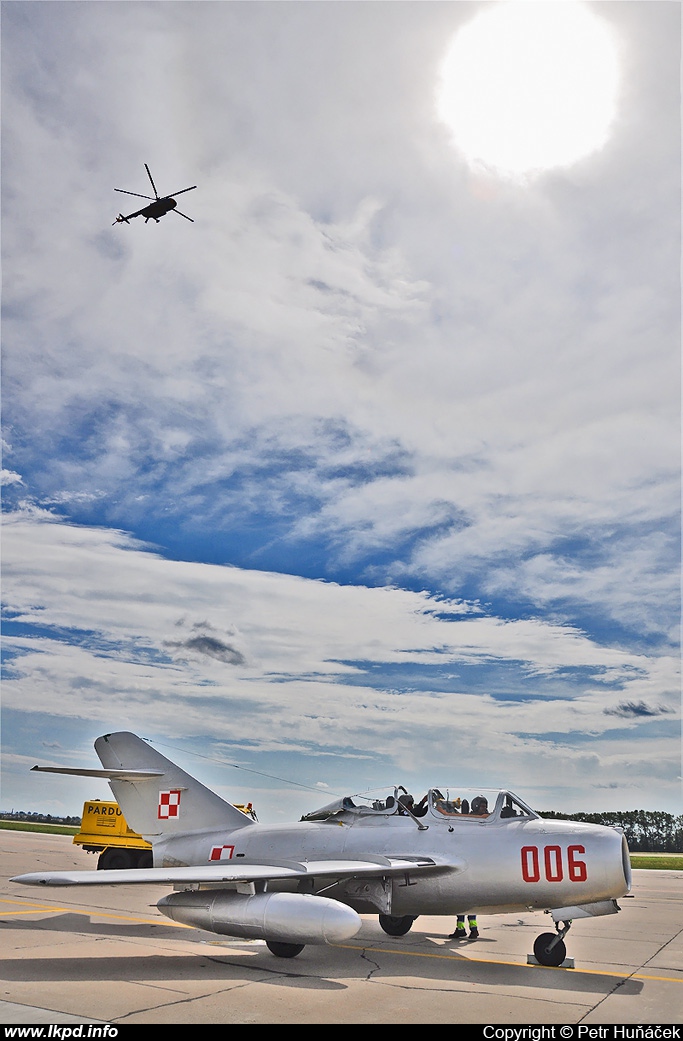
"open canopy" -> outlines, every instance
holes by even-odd
[[[303,821],[321,821],[333,818],[351,820],[360,816],[414,816],[419,818],[429,816],[444,820],[473,820],[488,821],[538,817],[537,813],[511,792],[499,789],[469,789],[458,786],[431,789],[423,796],[414,796],[403,787],[399,786],[391,789],[347,796],[338,799],[302,817]]]

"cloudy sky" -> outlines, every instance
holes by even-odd
[[[660,809],[681,813],[679,645],[680,425],[679,343],[680,4],[665,2],[523,4],[402,2],[28,3],[2,3],[4,638],[2,807],[78,813],[82,798],[107,795],[107,786],[63,778],[46,787],[27,771],[33,764],[98,765],[91,744],[102,732],[133,729],[227,797],[253,800],[263,820],[285,820],[340,795],[386,784],[507,786],[541,809]],[[528,132],[536,144],[579,131],[560,161],[541,151],[508,167],[493,153],[474,155],[444,111],[445,59],[484,67],[471,27],[501,5],[523,13],[580,8],[608,43],[596,64],[614,75],[603,135],[582,146],[581,132],[607,89],[592,70],[587,39],[573,41],[567,65],[590,88],[584,109],[555,101],[550,77],[563,65],[542,25],[506,37],[493,73],[455,99],[455,115],[471,103],[481,127],[488,84],[499,88],[488,113],[514,95],[516,70],[543,64],[532,97],[553,100],[549,122],[520,106],[493,133],[514,150]],[[145,162],[161,195],[197,185],[177,201],[186,216],[111,225],[146,203],[113,188],[151,195]]]

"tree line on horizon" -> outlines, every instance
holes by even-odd
[[[619,828],[623,829],[630,852],[664,852],[668,853],[683,852],[683,815],[678,816],[662,811],[631,810],[590,813],[583,812],[568,814],[552,811],[538,811],[542,817],[561,820],[570,820]]]
[[[81,826],[81,816],[60,816],[32,811],[12,811],[0,811],[0,820],[17,821],[31,823],[35,823],[58,824],[72,826]]]

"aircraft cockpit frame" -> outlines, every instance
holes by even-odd
[[[538,814],[521,799],[509,791],[485,789],[467,791],[463,794],[463,788],[446,789],[445,796],[438,787],[429,790],[429,809],[431,814],[437,817],[446,818],[450,821],[467,821],[478,820],[482,822],[493,822],[511,819],[530,819],[539,818]]]
[[[412,817],[423,823],[424,817],[429,822],[436,820],[450,823],[503,823],[509,820],[536,819],[540,816],[521,799],[508,790],[494,789],[468,789],[460,787],[430,788],[426,795],[418,802],[400,785],[391,789],[357,794],[340,798],[303,816],[301,821],[345,823],[375,818]]]

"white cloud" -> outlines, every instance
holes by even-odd
[[[4,691],[5,708],[25,713],[58,714],[74,723],[86,717],[101,730],[128,728],[169,738],[227,740],[253,752],[309,758],[324,754],[381,757],[426,782],[428,770],[448,771],[453,753],[483,783],[480,758],[495,748],[497,778],[506,773],[540,783],[539,764],[557,753],[555,734],[564,733],[562,759],[584,762],[583,735],[629,730],[643,722],[636,713],[609,714],[614,705],[642,702],[654,706],[654,717],[676,718],[677,659],[648,657],[602,646],[573,628],[534,621],[509,621],[483,615],[478,607],[398,589],[345,586],[270,573],[166,560],[119,532],[75,527],[37,513],[7,517],[5,536],[5,597],[11,622],[35,627],[26,635],[6,636],[6,649],[14,654]],[[503,700],[452,678],[440,689],[446,673],[477,665],[504,669],[512,699]],[[408,667],[413,680],[393,690],[392,668]],[[579,669],[585,672],[583,694],[566,681],[566,674]],[[602,777],[603,759],[597,755],[591,760],[596,778]]]

